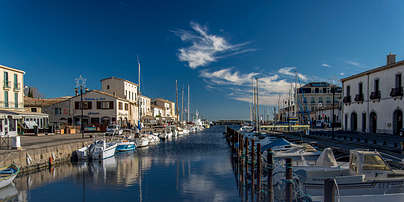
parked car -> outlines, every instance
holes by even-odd
[[[111,125],[107,127],[105,135],[111,135],[109,136],[118,135],[122,135],[123,133],[123,129],[118,125]]]

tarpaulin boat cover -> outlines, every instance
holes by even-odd
[[[30,129],[34,129],[35,126],[38,126],[36,122],[34,121],[24,121],[24,123],[26,127],[26,128]]]
[[[263,146],[262,148],[261,146],[261,152],[268,150],[270,148],[272,148],[278,146],[284,146],[291,145],[291,143],[285,139],[283,138],[279,138],[281,139],[278,139],[268,144]]]
[[[337,162],[334,156],[333,152],[331,148],[327,148],[323,150],[323,151],[320,155],[316,162],[316,166],[329,167],[338,166]]]

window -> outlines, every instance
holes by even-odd
[[[319,93],[319,88],[315,88],[315,93]]]
[[[315,102],[315,98],[313,96],[311,99],[311,103],[314,104]]]
[[[111,88],[110,87],[108,84],[106,88],[107,90]]]
[[[326,103],[329,104],[331,104],[331,97],[327,97],[326,99]]]
[[[379,90],[379,79],[376,79],[374,82],[374,88],[375,92],[378,92]]]
[[[9,107],[8,96],[8,91],[4,91],[4,107],[7,108]]]
[[[304,104],[305,103],[307,103],[307,98],[305,96],[303,99]]]
[[[16,92],[14,97],[16,98],[14,98],[15,102],[15,108],[18,108],[18,100],[19,102],[18,97],[19,97],[17,92]]]
[[[17,74],[14,74],[14,89],[19,89],[18,86],[18,79]]]
[[[84,101],[82,102],[83,104],[83,109],[85,110],[92,109],[92,102],[90,101]],[[81,109],[81,104],[80,104],[81,102],[80,101],[76,101],[75,104],[75,109],[77,110]]]
[[[350,86],[347,86],[346,89],[347,93],[346,91],[346,96],[350,96]]]
[[[31,108],[31,112],[37,112],[37,108]]]
[[[323,88],[323,93],[327,93],[327,88]]]
[[[4,72],[4,87],[5,87],[9,88],[9,83],[8,80],[9,82],[8,77],[8,72]]]
[[[113,101],[97,101],[97,109],[113,109]]]
[[[118,109],[121,110],[123,109],[123,104],[124,103],[120,102],[118,104]]]
[[[323,98],[321,97],[319,97],[319,101],[317,102],[322,103],[323,103]]]
[[[127,112],[129,108],[129,104],[127,103],[125,103],[125,109]]]
[[[397,74],[395,80],[395,87],[397,88],[401,88],[402,84],[401,86],[401,74]]]
[[[361,81],[358,85],[359,93],[359,95],[362,95],[363,93],[363,84]]]

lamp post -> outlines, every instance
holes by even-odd
[[[80,125],[80,129],[82,136],[83,140],[84,138],[84,134],[83,119],[84,115],[83,106],[83,88],[85,88],[86,83],[86,79],[81,76],[83,75],[80,75],[78,79],[77,77],[75,80],[76,86],[76,94],[78,90],[79,87],[80,89],[80,106],[81,114]]]

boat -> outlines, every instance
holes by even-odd
[[[159,134],[157,133],[152,133],[154,134],[150,134],[146,136],[148,138],[149,144],[149,145],[152,144],[156,144],[160,142]]]
[[[350,197],[353,199],[358,198],[358,196],[381,195],[390,194],[395,195],[404,193],[404,170],[393,170],[383,159],[380,153],[376,151],[362,150],[350,150],[350,162],[338,162],[336,161],[331,149],[327,149],[327,151],[322,153],[314,166],[296,166],[292,168],[305,188],[306,192],[312,196],[317,197],[323,196],[324,182],[327,179],[334,179],[339,191],[339,195],[342,197]],[[354,200],[345,200],[348,201],[356,201]]]
[[[0,168],[0,189],[5,187],[12,183],[15,178],[18,174],[20,170],[19,167],[14,164],[9,165],[11,166]]]
[[[136,146],[139,147],[145,147],[149,145],[149,140],[146,136],[142,136],[136,140]]]
[[[135,150],[136,146],[135,142],[126,140],[123,141],[117,144],[116,151],[116,152],[120,152],[133,151]]]
[[[102,144],[92,144],[89,149],[89,158],[93,160],[97,160],[104,159],[114,156],[116,149],[117,145],[118,144],[113,142],[107,143],[104,140]]]

